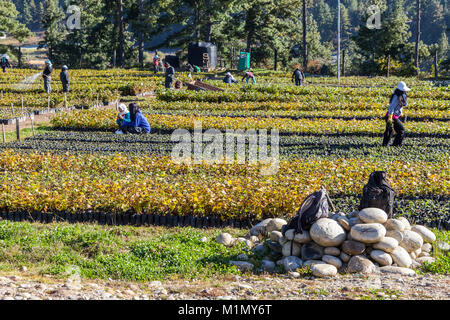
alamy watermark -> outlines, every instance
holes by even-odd
[[[270,156],[269,153],[269,140],[268,133],[266,129],[257,130],[251,129],[245,131],[241,129],[235,130],[227,129],[225,133],[217,129],[210,129],[203,132],[202,121],[195,121],[193,134],[185,129],[178,129],[173,132],[171,137],[171,141],[177,143],[172,150],[171,157],[173,162],[179,164],[199,164],[203,163],[212,164],[239,164],[260,165],[260,175],[272,175],[277,173],[279,169],[279,130],[270,130]]]
[[[381,11],[378,5],[370,5],[366,10],[366,11],[369,16],[366,22],[366,27],[369,29],[381,29]]]
[[[68,16],[66,20],[66,25],[68,29],[72,31],[76,29],[81,29],[81,10],[78,6],[74,5],[71,5],[67,7],[66,13]]]

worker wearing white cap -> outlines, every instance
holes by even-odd
[[[236,81],[235,79],[230,72],[227,72],[225,78],[224,77],[223,82],[229,84],[233,83],[237,83],[237,79]]]
[[[383,141],[383,146],[387,146],[395,130],[396,134],[392,146],[400,146],[404,138],[405,132],[405,128],[399,118],[403,115],[403,109],[407,104],[407,97],[406,92],[411,91],[403,81],[401,81],[395,90],[390,99],[390,103],[388,111],[385,116],[386,122],[386,128]]]

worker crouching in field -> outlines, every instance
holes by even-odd
[[[224,77],[223,82],[228,84],[237,83],[237,81],[232,75],[230,72],[227,72],[225,78]]]
[[[46,60],[45,63],[45,68],[43,72],[44,88],[44,89],[49,95],[51,92],[51,74],[53,70],[52,68],[52,64],[50,60]]]
[[[396,89],[392,95],[390,99],[390,103],[388,111],[385,116],[386,124],[386,128],[383,141],[383,146],[387,146],[395,130],[396,134],[392,146],[400,146],[404,138],[405,133],[405,129],[400,119],[403,114],[403,107],[407,105],[407,99],[406,92],[411,91],[403,81],[398,84]]]
[[[252,79],[252,83],[255,84],[256,84],[256,79],[254,75],[251,71],[250,69],[249,71],[245,72],[244,76],[243,76],[242,80],[243,82],[246,78],[246,82],[249,83],[249,80]]]
[[[60,78],[62,85],[64,94],[69,92],[69,87],[70,81],[68,71],[68,67],[65,65],[64,65],[60,74]]]
[[[151,128],[147,120],[143,115],[138,105],[132,102],[129,106],[129,110],[130,122],[122,120],[120,127],[120,130],[125,134],[147,134],[151,132]]]

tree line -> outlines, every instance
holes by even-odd
[[[0,12],[9,12],[8,19],[19,25],[22,30],[43,31],[49,56],[56,64],[63,63],[73,68],[95,68],[144,66],[149,56],[149,51],[162,48],[181,48],[179,55],[184,60],[189,43],[195,41],[212,42],[217,45],[219,57],[225,67],[230,67],[232,58],[241,50],[251,52],[252,65],[274,69],[301,66],[311,72],[320,72],[325,65],[330,73],[336,72],[335,58],[337,41],[337,0],[78,0],[0,0]],[[450,22],[450,11],[446,0],[340,0],[342,63],[345,74],[415,74],[420,69],[424,71],[432,70],[435,55],[443,67],[448,59],[448,34]],[[80,7],[81,28],[70,30],[66,27],[67,9],[71,4]],[[372,5],[377,5],[380,10],[381,29],[369,29],[366,24],[370,14],[366,9]],[[1,21],[0,28],[6,29],[7,23]],[[15,6],[14,13],[11,4]]]

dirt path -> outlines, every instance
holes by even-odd
[[[352,300],[371,299],[394,300],[450,300],[450,276],[423,275],[414,277],[394,275],[378,275],[368,276],[352,275],[340,276],[330,279],[320,279],[312,277],[302,278],[296,278],[292,275],[284,275],[272,276],[268,275],[247,277],[233,276],[220,279],[215,278],[208,281],[187,281],[183,280],[161,281],[156,281],[145,283],[136,283],[110,280],[104,281],[79,280],[75,276],[68,280],[59,280],[49,276],[39,277],[28,276],[24,273],[19,274],[0,274],[0,300],[107,300],[116,299],[139,300],[157,299],[172,300],[237,300],[241,299],[254,300],[262,299],[303,300]]]

